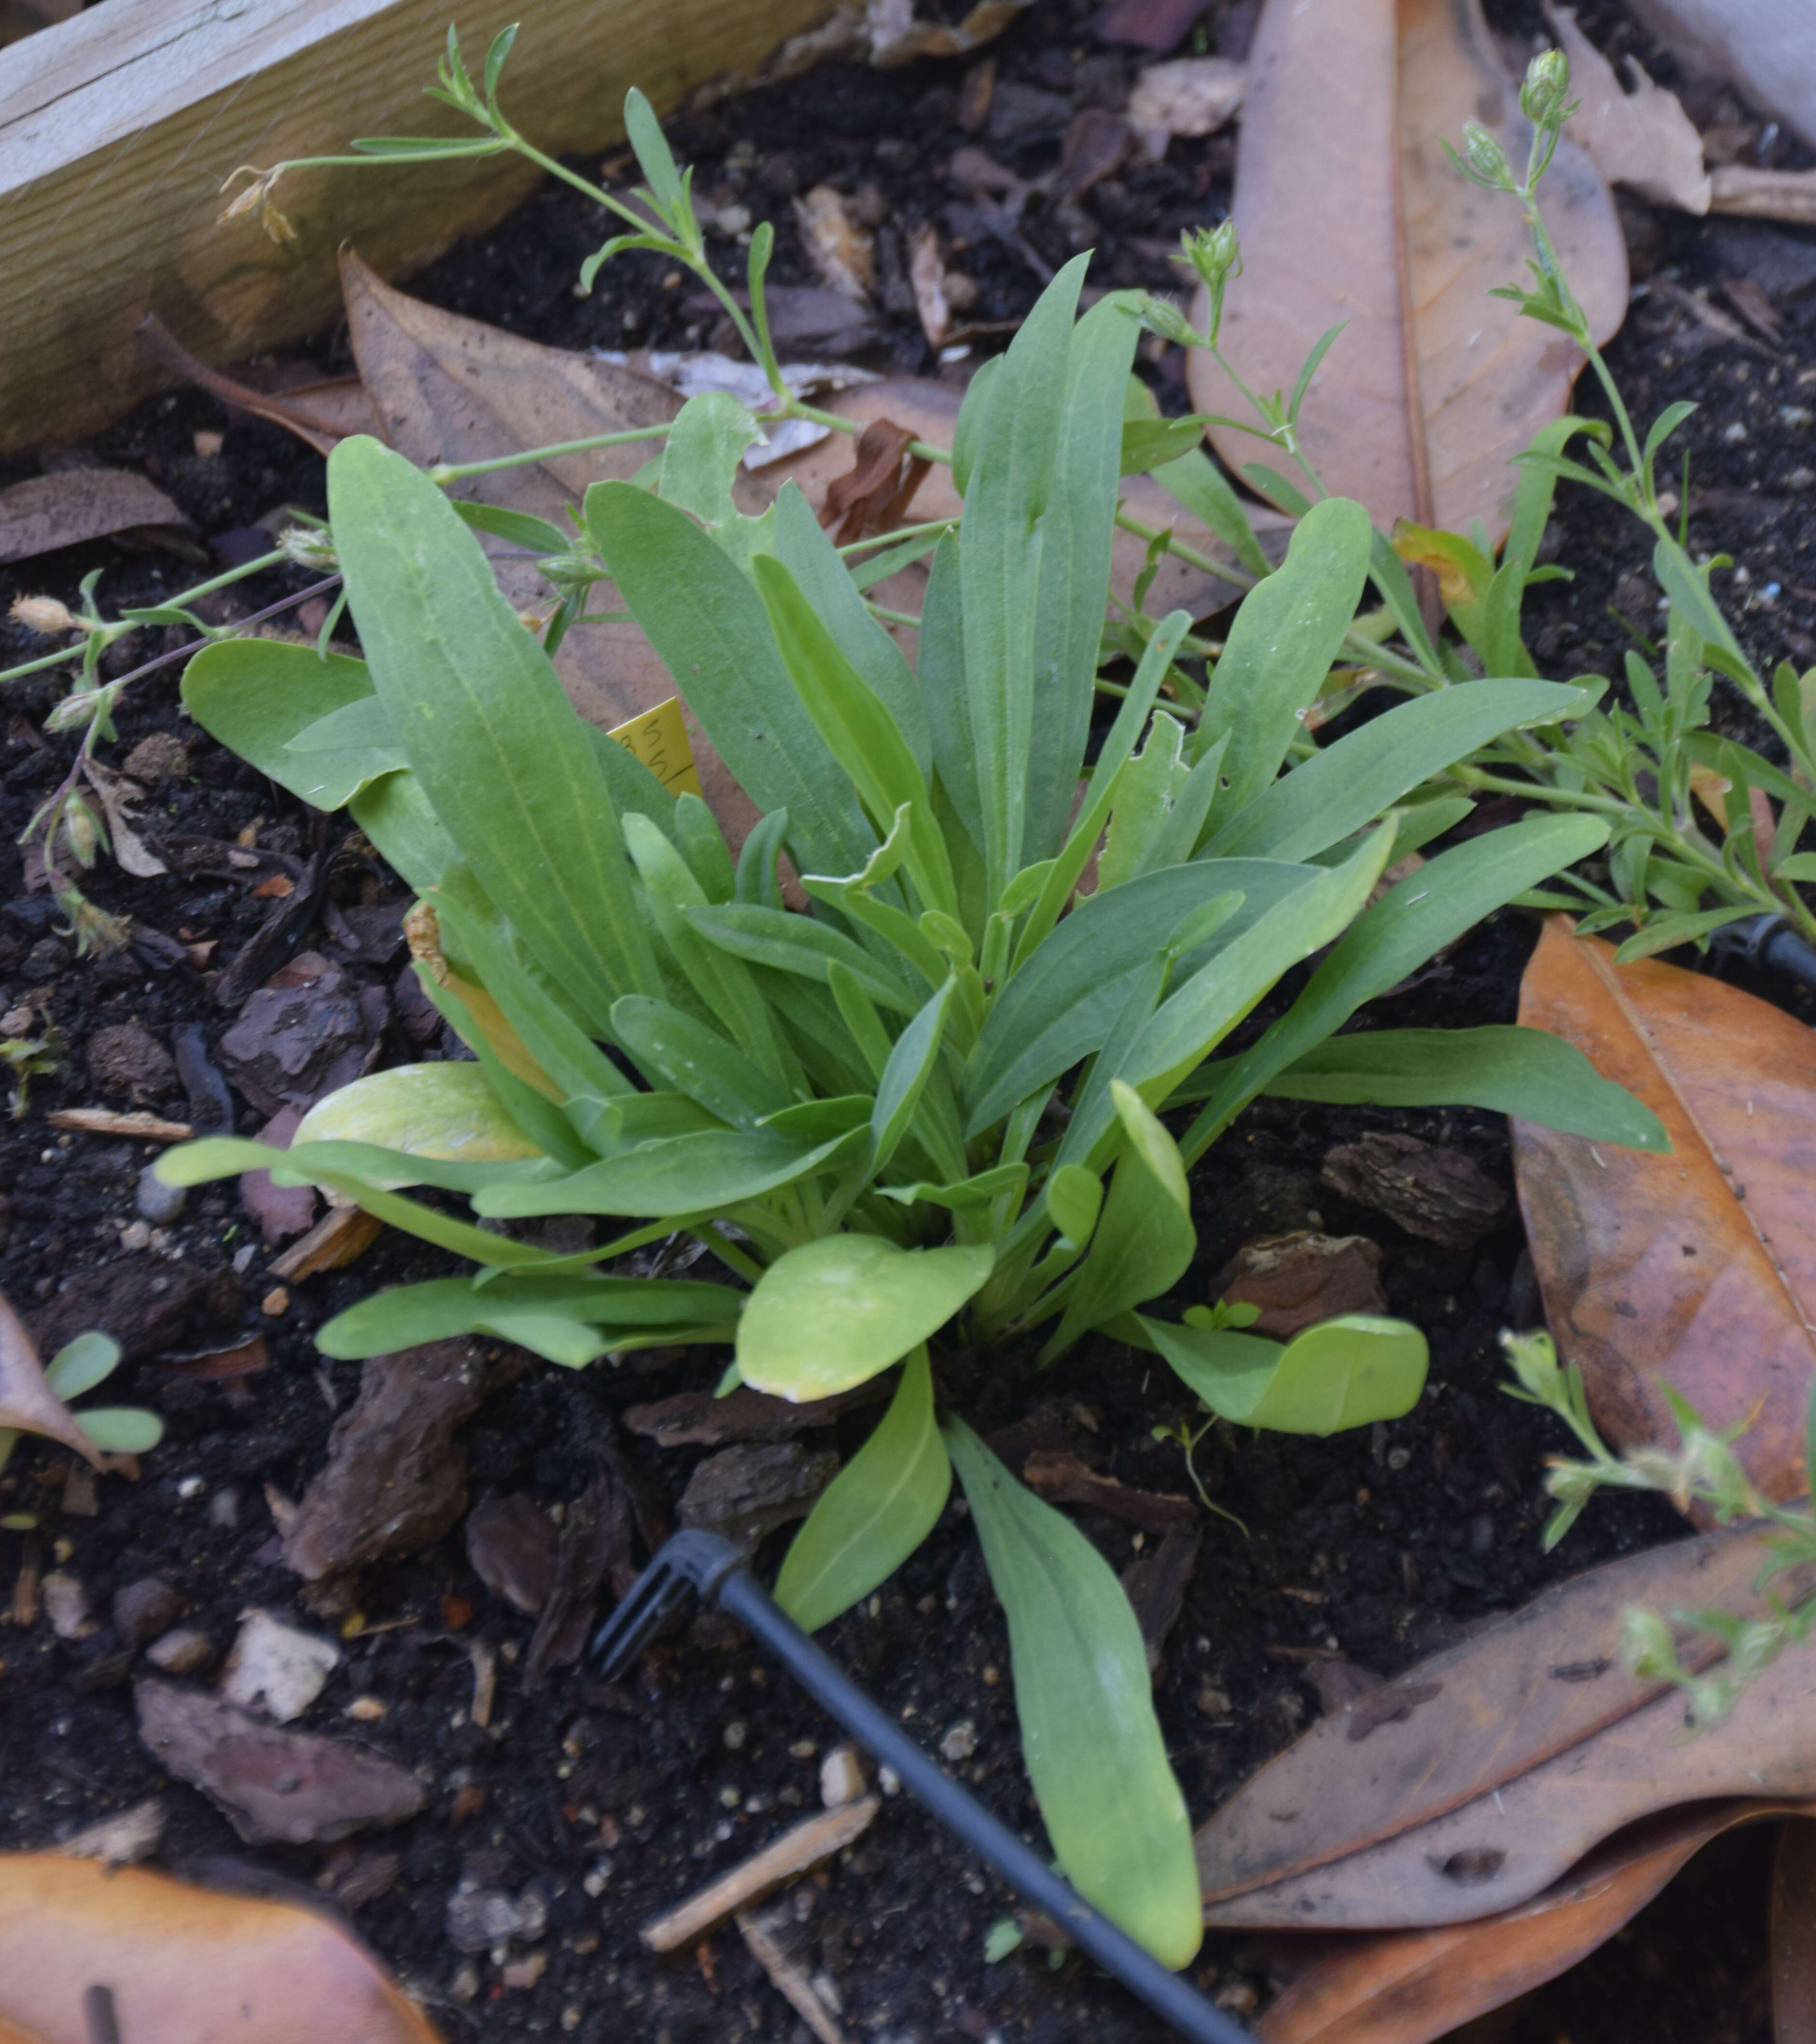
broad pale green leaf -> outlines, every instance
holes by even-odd
[[[770,1129],[706,1131],[647,1143],[561,1179],[493,1186],[474,1196],[475,1209],[487,1216],[512,1217],[571,1212],[657,1217],[718,1212],[834,1167],[867,1139],[861,1127],[812,1145]]]
[[[470,1049],[506,1122],[532,1151],[560,1170],[575,1170],[591,1162],[596,1152],[588,1146],[556,1088],[533,1059],[483,989],[448,972],[443,981],[420,959],[414,968],[422,991],[443,1019]]]
[[[90,1408],[74,1416],[77,1423],[97,1449],[106,1454],[143,1454],[157,1446],[164,1436],[165,1423],[156,1414],[139,1408]]]
[[[1580,1050],[1548,1032],[1514,1025],[1488,1025],[1472,1029],[1379,1031],[1338,1035],[1313,1049],[1267,1082],[1262,1091],[1275,1097],[1344,1104],[1368,1103],[1397,1106],[1470,1105],[1511,1115],[1595,1141],[1658,1151],[1668,1151],[1670,1140],[1656,1116],[1623,1087],[1602,1078]],[[1179,1100],[1210,1097],[1221,1085],[1224,1066],[1209,1067],[1175,1095]]]
[[[1034,712],[1034,620],[1042,551],[1040,524],[1048,505],[1060,432],[1074,310],[1089,259],[1081,255],[1067,264],[1045,290],[1017,334],[982,401],[968,444],[969,462],[960,558],[965,672],[984,834],[987,902],[992,905],[1023,861]]]
[[[286,749],[293,753],[364,751],[389,755],[393,769],[406,764],[383,706],[374,693],[356,697],[306,727],[289,741]]]
[[[424,894],[437,887],[448,872],[461,863],[459,847],[437,814],[416,774],[403,770],[386,774],[356,791],[348,800],[349,813],[385,859],[416,893]]]
[[[1313,507],[1296,526],[1283,563],[1243,598],[1215,668],[1197,734],[1197,755],[1228,735],[1222,768],[1225,813],[1237,815],[1272,782],[1300,726],[1300,717],[1315,699],[1353,619],[1368,574],[1372,532],[1366,510],[1352,500],[1328,498]]]
[[[1155,1716],[1145,1650],[1135,1616],[1110,1566],[1076,1527],[1020,1485],[968,1427],[950,1418],[942,1429],[978,1528],[991,1577],[1007,1619],[1024,1756],[1052,1848],[1068,1878],[1080,1893],[1171,1968],[1186,1965],[1202,1937],[1199,1889],[1187,1815]]]
[[[1184,1275],[1197,1243],[1184,1170],[1172,1137],[1133,1087],[1113,1079],[1108,1088],[1125,1145],[1115,1164],[1088,1252],[1070,1284],[1064,1313],[1042,1354],[1043,1362],[1056,1358],[1083,1332],[1167,1292]]]
[[[495,1331],[503,1321],[564,1321],[596,1342],[593,1354],[639,1346],[730,1339],[744,1296],[728,1287],[689,1281],[622,1279],[576,1275],[526,1277],[503,1273],[486,1283],[459,1277],[392,1288],[374,1294],[328,1321],[317,1332],[317,1344],[325,1354],[354,1360],[427,1342]]]
[[[788,810],[788,838],[806,870],[843,874],[861,866],[875,842],[855,798],[794,690],[773,637],[761,600],[748,577],[683,512],[628,482],[594,485],[585,498],[585,521],[622,595],[737,781],[763,811]]]
[[[722,546],[740,516],[733,498],[733,483],[744,452],[761,438],[760,430],[749,410],[729,392],[710,390],[687,400],[670,427],[661,457],[660,491],[662,500],[691,513],[716,532]],[[741,559],[740,549],[732,547],[733,558]]]
[[[460,1162],[496,1162],[538,1158],[543,1153],[520,1132],[478,1063],[445,1062],[392,1067],[352,1082],[324,1098],[304,1116],[292,1139],[294,1143],[331,1141],[371,1144],[413,1156]],[[418,1182],[412,1177],[378,1181],[392,1186]]]
[[[1426,1375],[1429,1354],[1424,1335],[1408,1323],[1371,1316],[1347,1315],[1306,1328],[1284,1345],[1230,1329],[1170,1324],[1139,1316],[1140,1327],[1157,1351],[1208,1408],[1234,1423],[1279,1431],[1322,1435],[1402,1416],[1418,1402]]]
[[[403,766],[405,756],[387,725],[379,743],[359,736],[337,750],[321,750],[318,737],[325,720],[358,703],[377,703],[365,662],[340,655],[319,656],[312,648],[249,638],[221,640],[198,651],[185,669],[181,693],[184,705],[210,735],[302,800],[325,811],[340,808],[369,782]],[[293,742],[314,730],[318,740],[306,754],[292,749]]]
[[[787,1251],[771,1266],[752,1292],[739,1324],[736,1357],[742,1380],[753,1388],[797,1402],[822,1397],[864,1382],[901,1358],[943,1327],[986,1281],[994,1265],[993,1252],[987,1247],[952,1247],[907,1251],[877,1236],[844,1233],[821,1238]]]
[[[791,1543],[775,1585],[775,1600],[804,1631],[811,1632],[829,1623],[875,1589],[921,1544],[937,1520],[950,1493],[952,1467],[935,1419],[930,1372],[924,1346],[910,1357],[883,1420],[821,1495]]]
[[[1126,1003],[1134,977],[1172,941],[1189,914],[1227,893],[1241,893],[1243,904],[1222,924],[1205,948],[1182,960],[1179,970],[1187,976],[1230,947],[1317,877],[1318,869],[1269,860],[1200,861],[1148,874],[1108,894],[1095,894],[1077,905],[997,995],[966,1068],[967,1135],[974,1138],[1018,1103],[1100,1049]]]
[[[1017,863],[1032,863],[1054,854],[1064,838],[1081,773],[1094,702],[1097,662],[1107,601],[1122,432],[1120,400],[1139,333],[1129,294],[1112,294],[1087,313],[1072,329],[1067,350],[1063,407],[1047,504],[1039,524],[1040,561],[1033,624],[1033,701],[1025,835]]]
[[[1075,1163],[1057,1166],[1049,1177],[1044,1189],[1048,1216],[1066,1244],[1081,1250],[1090,1240],[1104,1203],[1102,1178]]]
[[[1155,716],[1142,751],[1127,763],[1118,782],[1106,837],[1098,864],[1098,891],[1104,893],[1137,877],[1152,863],[1149,855],[1176,802],[1192,779],[1192,769],[1184,762],[1184,731],[1176,718],[1163,711]]]
[[[1206,847],[1210,856],[1249,856],[1304,861],[1362,828],[1428,778],[1510,728],[1571,714],[1586,703],[1583,691],[1537,680],[1498,679],[1463,684],[1419,697],[1391,709],[1275,781],[1243,810],[1215,828]]]
[[[352,609],[375,690],[422,789],[483,887],[533,955],[565,986],[596,1029],[604,1032],[611,1001],[621,992],[660,993],[654,955],[638,912],[616,810],[601,764],[546,655],[498,586],[477,542],[437,487],[405,459],[367,436],[354,436],[337,445],[328,463],[330,509]]]
[[[933,757],[926,717],[916,678],[893,637],[870,612],[845,563],[796,483],[791,481],[779,491],[775,509],[774,551],[856,673],[887,709],[926,780],[931,781]]]
[[[118,1364],[121,1354],[121,1346],[112,1336],[98,1330],[90,1330],[77,1335],[59,1350],[44,1369],[45,1379],[52,1393],[67,1404],[102,1382]]]
[[[1358,919],[1319,966],[1291,1008],[1247,1053],[1229,1062],[1227,1074],[1181,1146],[1189,1164],[1272,1078],[1337,1032],[1360,1005],[1385,992],[1475,924],[1556,870],[1587,856],[1607,841],[1607,826],[1595,817],[1537,816],[1478,837],[1438,855],[1399,884]]]

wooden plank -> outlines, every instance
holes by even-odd
[[[338,305],[336,249],[348,240],[382,274],[398,275],[504,215],[536,181],[536,170],[509,156],[459,165],[297,172],[282,188],[281,203],[300,238],[280,247],[246,220],[217,227],[221,182],[238,164],[340,152],[356,135],[476,132],[425,98],[451,17],[475,71],[493,34],[520,16],[524,24],[506,79],[504,105],[530,139],[556,154],[602,147],[621,136],[623,94],[636,83],[664,110],[703,83],[749,76],[784,42],[831,11],[828,0],[110,0],[0,52],[0,452],[95,432],[172,378],[138,348],[133,330],[149,310],[205,360],[224,364],[315,330]]]

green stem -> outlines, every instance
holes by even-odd
[[[443,488],[455,482],[544,461],[618,446],[665,437],[671,430],[671,425],[667,423],[613,432],[544,446],[491,459],[461,464],[439,464],[425,471],[430,480]]]

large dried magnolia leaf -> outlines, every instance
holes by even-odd
[[[1442,1928],[1343,1938],[1288,1985],[1254,2027],[1260,2044],[1427,2044],[1554,1978],[1614,1934],[1659,1893],[1702,1846],[1738,1825],[1816,1813],[1810,1803],[1733,1800],[1702,1804],[1637,1825],[1591,1854],[1559,1881],[1518,1908]],[[1807,1823],[1791,1823],[1786,1837],[1816,1834]],[[1803,2036],[1780,2030],[1778,2044],[1803,2044]]]
[[[440,2044],[439,2032],[355,1940],[329,1919],[292,1904],[207,1891],[148,1871],[48,1854],[0,1855],[0,2044],[89,2044],[103,2032],[87,2020],[85,1992],[96,1983],[110,1986],[121,2044]]]
[[[1794,1653],[1751,1686],[1722,1726],[1686,1742],[1678,1692],[1627,1673],[1617,1660],[1622,1610],[1631,1605],[1762,1609],[1753,1582],[1768,1552],[1756,1535],[1733,1531],[1692,1539],[1606,1566],[1546,1593],[1524,1611],[1362,1696],[1322,1722],[1237,1792],[1198,1834],[1198,1855],[1210,1924],[1338,1930],[1402,1928],[1460,1921],[1516,1906],[1537,1896],[1623,1824],[1697,1798],[1728,1796],[1816,1797],[1816,1721],[1804,1705],[1810,1669]],[[1681,1646],[1706,1666],[1714,1654],[1706,1635]],[[1794,1597],[1810,1587],[1803,1578],[1778,1588]]]
[[[1245,272],[1230,289],[1222,328],[1226,354],[1251,389],[1291,391],[1312,344],[1334,322],[1348,322],[1311,383],[1302,414],[1303,439],[1327,490],[1360,498],[1383,528],[1401,517],[1462,532],[1479,517],[1497,540],[1505,532],[1518,473],[1509,463],[1546,422],[1562,413],[1583,358],[1564,336],[1486,294],[1526,277],[1530,246],[1520,204],[1468,182],[1444,152],[1470,119],[1483,121],[1523,163],[1528,131],[1476,0],[1269,0],[1252,45],[1233,209],[1241,236]],[[1545,177],[1541,198],[1564,267],[1599,340],[1618,328],[1629,292],[1626,249],[1612,199],[1588,159],[1566,140]],[[1247,421],[1248,406],[1207,355],[1193,352],[1187,376],[1195,405]],[[1252,436],[1218,428],[1211,436],[1223,459],[1238,469],[1268,451]]]
[[[5,1297],[0,1295],[0,1429],[14,1429],[47,1437],[71,1449],[96,1467],[101,1466],[101,1457],[67,1406],[49,1388],[34,1343]]]
[[[1622,1449],[1676,1438],[1664,1391],[1674,1389],[1717,1429],[1745,1425],[1735,1450],[1764,1494],[1789,1500],[1806,1489],[1804,1431],[1816,1354],[1816,1034],[1780,1010],[1718,981],[1650,959],[1617,966],[1608,944],[1575,936],[1568,917],[1550,918],[1522,982],[1519,1020],[1562,1035],[1660,1116],[1673,1143],[1668,1155],[1603,1147],[1516,1120],[1513,1132],[1518,1189],[1549,1325],[1565,1358],[1583,1370],[1592,1413],[1608,1439]]]

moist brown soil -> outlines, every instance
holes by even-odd
[[[189,1024],[214,1052],[233,1018],[217,981],[271,913],[240,878],[130,879],[103,862],[90,892],[136,934],[112,957],[78,958],[47,893],[28,891],[16,837],[68,763],[69,742],[38,735],[53,685],[17,690],[0,764],[0,984],[56,1024],[68,1057],[0,1131],[1,1286],[23,1311],[80,1315],[107,1273],[133,1312],[194,1292],[107,1391],[160,1409],[168,1431],[137,1481],[105,1480],[94,1516],[64,1512],[63,1458],[24,1447],[0,1482],[0,1513],[37,1512],[39,1534],[0,1533],[0,1600],[25,1561],[78,1577],[100,1629],[66,1642],[45,1621],[0,1629],[0,1846],[32,1849],[155,1792],[170,1819],[158,1863],[218,1881],[304,1890],[339,1911],[428,2004],[449,2038],[555,2033],[588,2040],[805,2037],[733,1931],[666,1962],[643,1950],[638,1925],[814,1807],[829,1723],[723,1623],[702,1620],[666,1639],[618,1689],[568,1669],[526,1694],[516,1669],[532,1625],[479,1582],[459,1533],[359,1577],[349,1608],[325,1619],[279,1559],[267,1490],[294,1499],[317,1471],[360,1370],[318,1356],[311,1330],[378,1285],[443,1271],[448,1260],[389,1233],[354,1267],[269,1298],[268,1254],[232,1185],[204,1189],[133,1258],[125,1245],[146,1146],[49,1130],[45,1111],[97,1099],[86,1052],[103,1026],[136,1020],[166,1046]],[[1317,1714],[1316,1666],[1336,1655],[1383,1675],[1580,1567],[1680,1535],[1681,1523],[1655,1500],[1598,1503],[1553,1557],[1540,1553],[1542,1457],[1563,1444],[1541,1416],[1501,1396],[1497,1331],[1537,1311],[1517,1220],[1468,1252],[1437,1249],[1320,1185],[1325,1152],[1368,1129],[1399,1129],[1460,1147],[1511,1192],[1505,1124],[1487,1114],[1350,1111],[1260,1102],[1192,1175],[1202,1251],[1180,1301],[1198,1299],[1241,1242],[1305,1225],[1379,1242],[1389,1304],[1429,1336],[1430,1386],[1407,1419],[1326,1442],[1213,1432],[1198,1470],[1227,1518],[1212,1518],[1156,1689],[1160,1719],[1190,1806],[1200,1817]],[[1221,215],[1233,144],[1175,141],[1162,163],[1122,170],[1068,209],[1029,211],[1021,248],[1002,244],[945,179],[952,151],[969,144],[1029,177],[1050,168],[1077,106],[1119,106],[1135,63],[1090,33],[1091,9],[1046,0],[991,48],[995,98],[974,133],[964,65],[929,62],[887,75],[836,66],[675,125],[709,206],[745,204],[778,220],[777,281],[807,282],[787,200],[829,180],[882,217],[875,367],[962,377],[975,363],[935,363],[902,289],[905,231],[933,217],[979,286],[974,320],[1013,320],[1077,246],[1100,251],[1093,282],[1174,286],[1166,256],[1179,228]],[[1692,540],[1736,557],[1737,626],[1757,659],[1816,659],[1815,432],[1815,234],[1634,213],[1638,301],[1610,359],[1637,414],[1691,397]],[[343,1634],[343,1660],[305,1726],[346,1735],[416,1770],[429,1800],[416,1820],[338,1847],[248,1849],[199,1793],[167,1783],[133,1729],[130,1663],[105,1619],[115,1591],[152,1574],[171,1582],[220,1650],[253,1605]],[[882,2039],[1150,2040],[1159,2027],[1079,1959],[1025,1949],[992,1966],[983,1941],[1013,1901],[914,1807],[895,1798],[859,1846],[794,1892],[799,1958],[837,1991],[848,2034]],[[1750,1833],[1714,1846],[1636,1924],[1520,2012],[1512,2038],[1763,2040],[1766,1837]],[[1003,1622],[957,1504],[881,1596],[829,1629],[829,1649],[930,1743],[968,1720],[976,1749],[961,1771],[1011,1826],[1041,1837],[1019,1760]],[[332,914],[398,900],[391,876],[183,718],[170,667],[126,695],[114,760],[157,731],[184,740],[189,770],[149,795],[140,828],[155,843],[186,833],[325,862],[315,916],[283,936],[262,971],[306,943],[387,994],[386,1061],[423,1056],[396,989],[402,957],[337,951]],[[441,304],[563,346],[706,345],[714,321],[649,258],[629,257],[580,300],[572,277],[602,230],[594,209],[554,188],[414,280]],[[712,1382],[718,1362],[696,1357],[571,1374],[536,1365],[467,1427],[471,1496],[525,1491],[549,1507],[574,1500],[613,1442],[671,1508],[706,1449],[659,1450],[618,1423],[626,1405]],[[219,562],[263,549],[252,522],[285,502],[322,508],[321,465],[283,434],[191,394],[157,399],[77,456],[141,464],[183,507]],[[1129,1485],[1187,1489],[1178,1449],[1152,1437],[1191,1404],[1152,1363],[1100,1341],[1042,1377],[1015,1354],[948,1366],[943,1395],[987,1434],[1035,1413]],[[1552,545],[1576,578],[1535,593],[1531,630],[1547,672],[1617,671],[1632,626],[1651,624],[1642,534],[1596,498],[1564,492]],[[1510,1021],[1533,926],[1497,916],[1383,1004],[1402,1027]],[[135,542],[104,542],[0,570],[0,593],[72,595],[96,568],[107,605],[157,601],[206,571]],[[446,1908],[460,1882],[544,1897],[546,1969],[527,1986],[448,1942]],[[1740,276],[1770,299],[1783,336],[1750,348],[1710,331],[1681,298]],[[1258,1954],[1213,1935],[1193,1974],[1244,2011],[1270,1992]],[[259,1331],[271,1366],[233,1383],[183,1374],[170,1361]],[[473,1677],[451,1631],[498,1650],[500,1699],[488,1728],[468,1721]],[[240,617],[302,586],[288,571],[241,586],[214,614]],[[1243,8],[1211,6],[1195,41],[1240,54]],[[1120,1569],[1135,1551],[1129,1527],[1086,1512],[1078,1521]],[[1171,409],[1183,406],[1177,351],[1152,352],[1145,367]],[[1645,50],[1610,5],[1585,10],[1591,29]],[[213,1124],[207,1086],[151,1104]],[[121,673],[163,649],[152,629],[110,662]],[[1530,8],[1490,8],[1508,34],[1530,33]],[[825,1436],[848,1452],[869,1422],[858,1414]],[[254,1134],[266,1116],[235,1094],[233,1126]],[[387,1707],[378,1723],[342,1715],[361,1696]],[[0,659],[37,648],[0,624]],[[203,970],[180,947],[214,943]]]

